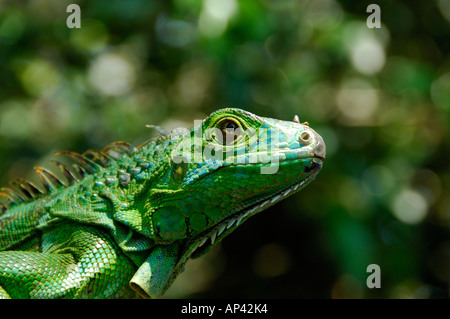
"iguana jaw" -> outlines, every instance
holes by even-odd
[[[142,265],[131,281],[132,288],[146,298],[150,297],[154,298],[162,295],[179,273],[183,271],[185,264],[189,258],[199,257],[232,232],[247,219],[263,210],[300,190],[312,181],[320,171],[323,163],[322,159],[316,156],[312,157],[309,173],[305,178],[295,181],[288,186],[261,197],[258,201],[250,205],[226,218],[213,227],[201,233],[195,237],[191,238],[180,244],[175,242],[169,245],[170,249],[181,252],[173,261],[173,266],[168,268],[169,271],[156,267],[155,270],[147,267],[148,263],[144,263],[144,268]],[[158,260],[158,254],[154,254],[157,255],[153,259]],[[151,276],[154,270],[156,276]],[[163,248],[160,252],[166,252]],[[150,255],[149,261],[153,260]],[[161,282],[161,278],[165,279]],[[158,283],[151,283],[155,281]]]
[[[311,174],[304,179],[296,182],[293,184],[269,194],[263,197],[255,203],[250,205],[228,217],[216,225],[211,228],[206,230],[198,235],[194,238],[187,241],[186,244],[185,255],[181,259],[193,257],[193,258],[201,256],[203,254],[215,244],[216,244],[226,237],[231,233],[245,221],[252,216],[266,209],[300,190],[314,180],[322,167],[324,158],[319,156],[314,156],[311,165]]]

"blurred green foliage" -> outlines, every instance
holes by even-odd
[[[421,298],[445,298],[449,296],[450,260],[450,139],[450,3],[445,0],[426,1],[272,0],[68,1],[56,0],[4,1],[0,3],[0,161],[1,185],[17,175],[33,179],[33,166],[46,164],[55,151],[68,149],[78,151],[101,147],[116,139],[139,144],[154,134],[143,125],[157,124],[170,129],[181,126],[191,127],[194,121],[221,107],[240,107],[263,116],[289,120],[296,114],[319,132],[327,143],[327,159],[323,170],[314,183],[297,195],[273,207],[247,223],[206,256],[192,261],[168,293],[168,297],[220,297]],[[68,29],[66,6],[75,2],[81,7],[81,29]],[[381,268],[381,289],[369,289],[366,285],[368,264],[378,264]],[[380,5],[382,28],[367,28],[367,6],[372,2]]]

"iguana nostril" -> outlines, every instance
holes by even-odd
[[[309,145],[312,141],[311,135],[307,132],[305,131],[301,133],[299,137],[299,141],[303,144],[305,145]]]
[[[303,131],[299,134],[298,139],[301,144],[309,147],[311,152],[310,154],[317,158],[324,160],[325,159],[326,151],[326,147],[322,137],[316,132],[312,129],[311,130],[310,128]]]

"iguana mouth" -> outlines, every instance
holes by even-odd
[[[192,257],[194,258],[200,256],[204,253],[216,243],[219,242],[238,227],[243,221],[273,205],[296,192],[315,178],[323,164],[323,158],[316,156],[313,157],[313,162],[309,167],[309,171],[315,171],[306,178],[287,187],[263,197],[255,203],[239,211],[228,217],[213,227],[203,232],[186,243],[186,251],[191,252],[187,258]]]
[[[325,157],[320,156],[316,155],[312,158],[320,159],[319,160],[323,163],[325,161]]]

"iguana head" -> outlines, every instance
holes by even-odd
[[[229,108],[216,111],[180,138],[174,145],[171,152],[171,169],[165,176],[162,184],[154,188],[157,193],[165,192],[165,201],[152,214],[152,222],[155,235],[163,241],[185,240],[191,243],[193,248],[206,247],[220,240],[248,218],[297,191],[311,182],[320,170],[325,156],[325,145],[322,138],[306,124],[301,124],[296,121],[284,121],[260,117],[242,110]]]
[[[240,224],[252,216],[298,191],[314,179],[322,167],[326,152],[324,141],[307,123],[301,124],[296,116],[292,122],[257,116],[244,110],[228,108],[217,111],[196,125],[190,130],[173,137],[170,158],[171,164],[170,168],[153,189],[150,198],[155,208],[151,211],[151,225],[156,241],[164,245],[175,243],[179,249],[178,258],[174,266],[183,264],[188,258],[199,256],[236,229]]]

